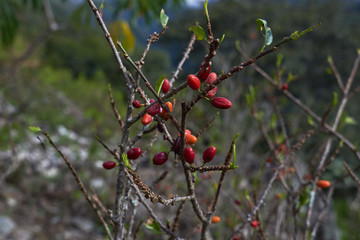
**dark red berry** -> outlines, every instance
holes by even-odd
[[[187,82],[188,86],[194,90],[198,90],[200,87],[200,82],[199,80],[195,75],[192,74],[188,75],[187,80]]]
[[[148,114],[144,114],[142,118],[142,124],[144,125],[148,125],[152,120],[152,116]]]
[[[130,159],[134,160],[138,158],[142,153],[142,150],[139,148],[132,148],[127,152],[127,156],[129,160]]]
[[[204,163],[210,162],[214,157],[216,153],[216,148],[212,146],[208,148],[204,151],[203,155],[203,159]]]
[[[168,159],[168,156],[166,152],[161,152],[157,154],[153,157],[153,164],[156,165],[160,165],[164,164]]]
[[[170,84],[169,80],[165,78],[162,85],[161,89],[164,94],[166,94],[170,89]]]
[[[256,228],[257,228],[258,224],[259,225],[258,221],[255,220],[250,222],[251,227]]]
[[[135,108],[141,108],[142,106],[141,102],[137,100],[135,100],[132,102],[132,106]]]
[[[217,78],[217,74],[213,72],[212,73],[211,72],[207,78],[206,78],[205,82],[207,85],[211,85]]]
[[[180,140],[181,142],[180,136],[179,136],[175,139],[174,144],[171,149],[173,151],[177,154],[179,154],[180,146]]]
[[[286,83],[285,82],[282,86],[282,91],[287,90],[288,90],[288,84]]]
[[[192,148],[190,147],[186,147],[183,152],[183,154],[184,160],[190,164],[192,164],[194,162],[195,154]]]
[[[103,168],[109,170],[114,168],[115,166],[116,168],[116,162],[112,161],[108,161],[103,163]]]
[[[211,102],[214,107],[221,109],[229,109],[232,105],[232,104],[228,99],[221,97],[217,97],[213,98]]]
[[[210,65],[202,72],[203,73],[199,75],[200,82],[201,81],[207,80],[206,79],[208,76],[210,72]]]
[[[154,116],[160,113],[161,113],[161,105],[158,103],[154,103],[147,111],[147,113],[151,115],[152,116]]]

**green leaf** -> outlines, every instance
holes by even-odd
[[[313,30],[321,25],[321,23],[318,23],[318,24],[309,28],[305,30],[300,33],[297,31],[293,32],[290,36],[291,41],[292,40],[296,40],[298,39],[303,35]]]
[[[294,81],[296,77],[290,72],[289,71],[287,79],[287,83],[289,83],[293,81],[293,79]]]
[[[42,131],[40,127],[30,126],[29,129],[33,132],[41,132]]]
[[[195,181],[194,185],[196,186],[200,181],[200,179],[197,175],[197,172],[195,172],[193,173]]]
[[[357,121],[353,118],[349,116],[346,116],[344,120],[344,123],[350,125],[356,125],[357,123]]]
[[[159,96],[161,89],[161,88],[166,77],[166,75],[162,75],[157,81],[156,83],[155,90]]]
[[[205,32],[201,26],[193,26],[188,29],[193,32],[196,36],[197,40],[207,40],[207,38]]]
[[[102,17],[102,12],[104,5],[104,1],[102,1],[100,6],[99,9],[100,14]]]
[[[280,53],[277,55],[276,66],[279,67],[280,67],[281,64],[283,60],[284,56]]]
[[[221,39],[219,43],[220,45],[222,43],[225,37],[225,34],[223,34]]]
[[[336,107],[338,103],[338,96],[337,92],[333,92],[333,100],[331,106],[332,107]]]
[[[262,47],[261,51],[263,51],[265,47],[271,44],[273,40],[273,36],[272,33],[271,28],[267,26],[267,21],[259,18],[259,19],[256,20],[257,27],[257,31],[258,30],[262,32],[263,30],[264,34],[264,38],[265,38],[263,47]]]
[[[277,119],[278,121],[277,116],[276,114],[273,114],[270,120],[270,127],[274,129],[275,129],[277,125]]]
[[[161,231],[159,223],[157,221],[153,220],[151,224],[145,224],[145,227],[153,233],[156,234],[161,234]]]
[[[309,188],[304,188],[300,194],[299,199],[299,204],[298,209],[299,209],[303,206],[309,203],[310,199],[310,193]]]
[[[169,17],[166,15],[164,9],[162,9],[160,13],[160,20],[161,24],[163,27],[164,28],[166,27]]]
[[[233,150],[233,160],[231,164],[230,162],[230,168],[233,169],[237,168],[238,166],[235,165],[236,157],[236,147],[235,143],[237,138],[238,138],[239,134],[237,133],[236,133],[233,139],[233,144],[232,148],[233,146],[232,152]]]
[[[132,170],[132,169],[131,165],[129,161],[126,153],[123,153],[122,155],[122,159],[125,167],[126,167],[131,170]]]
[[[314,126],[314,122],[311,116],[309,114],[307,118],[308,123],[310,126]]]
[[[249,192],[247,188],[246,187],[245,192],[244,194],[246,199],[250,202],[251,201],[249,196]]]
[[[135,48],[136,38],[129,25],[126,21],[113,21],[109,26],[109,28],[110,34],[115,44],[115,42],[117,42],[118,37],[120,41],[124,48],[125,49],[129,52],[133,52]]]

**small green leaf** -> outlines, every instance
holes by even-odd
[[[159,96],[161,89],[161,88],[165,78],[166,78],[166,75],[162,75],[157,81],[156,83],[155,90]]]
[[[271,44],[273,40],[273,36],[272,33],[271,28],[267,26],[267,21],[259,18],[259,19],[256,20],[257,28],[257,30],[262,31],[260,32],[264,31],[264,38],[265,38],[263,47],[262,47],[261,51],[263,51],[265,47]]]
[[[331,64],[333,61],[332,55],[331,57],[330,54],[327,58],[328,63]]]
[[[245,192],[244,194],[246,199],[250,202],[251,201],[249,196],[249,192],[247,188],[246,187]]]
[[[305,30],[300,33],[297,31],[296,31],[290,35],[290,39],[292,40],[296,40],[298,39],[303,35],[313,30],[321,25],[321,23],[318,23],[318,24],[309,28]]]
[[[277,115],[275,114],[273,114],[270,120],[270,127],[274,129],[277,127]]]
[[[42,131],[40,127],[30,126],[29,129],[33,132],[41,132]]]
[[[338,103],[338,96],[337,92],[333,92],[333,100],[331,106],[332,107],[336,107]]]
[[[193,173],[195,181],[194,185],[196,186],[200,181],[200,179],[197,175],[197,172],[195,172]]]
[[[309,114],[307,118],[308,123],[310,126],[314,126],[314,122],[311,116]]]
[[[332,75],[333,73],[331,69],[332,68],[327,67],[326,69],[326,73],[329,75]]]
[[[123,153],[122,155],[122,159],[125,167],[126,167],[131,170],[132,170],[132,169],[131,165],[129,161],[126,153]]]
[[[355,119],[349,116],[346,116],[344,120],[344,123],[350,125],[356,125],[357,123]]]
[[[283,54],[279,53],[277,56],[276,65],[277,67],[281,67],[280,66],[282,62],[284,57]]]
[[[100,7],[99,6],[99,11],[101,14],[104,7],[104,1],[102,1]]]
[[[289,83],[293,81],[294,79],[295,81],[296,76],[295,78],[295,74],[294,76],[290,71],[288,74],[287,81],[287,83]]]
[[[161,234],[161,231],[159,223],[157,221],[153,220],[151,224],[145,224],[145,227],[153,233],[156,234]]]
[[[220,45],[222,43],[225,37],[225,34],[223,34],[221,39],[219,43]]]
[[[193,26],[188,29],[193,32],[196,36],[197,40],[207,40],[207,38],[205,32],[201,26]]]
[[[160,13],[160,20],[161,24],[163,27],[164,28],[166,27],[169,17],[166,15],[164,9],[162,9]]]
[[[235,144],[237,137],[238,139],[239,133],[236,133],[233,139],[233,147],[232,145],[233,149],[232,148],[233,152],[233,160],[231,164],[230,162],[230,168],[233,169],[237,168],[237,166],[235,166],[236,156],[236,146]]]
[[[299,209],[303,206],[309,203],[310,199],[310,193],[309,188],[304,188],[300,194],[299,199],[299,204],[298,209]]]

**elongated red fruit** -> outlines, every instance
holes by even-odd
[[[211,98],[216,95],[217,91],[217,87],[215,85],[215,88],[214,88],[209,91],[208,92],[206,96],[206,97]]]
[[[153,164],[156,165],[160,165],[164,164],[168,159],[168,156],[166,152],[161,152],[157,154],[153,157]]]
[[[141,148],[131,148],[127,153],[128,160],[129,159],[134,160],[138,158],[142,153],[142,152]]]
[[[188,74],[187,81],[187,85],[194,90],[198,90],[200,87],[200,81],[195,75],[191,74],[189,76]]]
[[[170,84],[169,80],[165,78],[162,85],[161,89],[164,94],[166,94],[170,89]]]
[[[228,100],[228,99],[221,97],[216,97],[212,99],[211,104],[215,107],[221,109],[229,109],[232,105],[231,101]]]
[[[205,81],[205,82],[207,85],[211,85],[217,78],[217,74],[213,72],[209,74]]]
[[[210,72],[210,65],[209,65],[202,74],[199,75],[200,82],[201,81],[207,80],[206,79],[208,76]]]
[[[140,101],[139,100],[135,100],[132,102],[132,106],[135,108],[139,108],[143,106],[142,105]]]
[[[144,125],[148,125],[152,120],[152,116],[146,113],[146,114],[143,115],[142,120],[142,124]]]
[[[116,167],[116,162],[112,161],[108,161],[103,163],[103,168],[109,170],[115,167]]]
[[[317,182],[317,186],[324,189],[327,188],[329,188],[331,186],[331,182],[330,182],[326,180],[320,180]]]
[[[214,157],[216,153],[216,148],[212,146],[208,148],[204,151],[203,155],[203,159],[204,163],[210,162]]]
[[[192,148],[191,147],[188,147],[184,148],[183,154],[184,160],[190,164],[192,164],[194,162],[195,154]]]

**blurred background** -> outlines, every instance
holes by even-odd
[[[78,188],[73,177],[57,154],[42,137],[30,132],[28,126],[39,126],[49,133],[73,163],[86,185],[95,191],[106,207],[113,207],[116,171],[103,171],[101,162],[111,160],[111,156],[94,140],[97,135],[113,149],[120,142],[121,132],[110,106],[106,87],[111,84],[115,101],[123,117],[126,111],[126,92],[122,76],[101,30],[87,2],[82,0],[1,0],[0,6],[0,239],[105,239],[103,230]],[[272,30],[275,44],[296,30],[300,31],[321,22],[321,26],[298,40],[282,46],[277,52],[258,61],[258,65],[272,76],[283,82],[288,82],[290,91],[322,117],[333,98],[333,92],[341,94],[328,62],[330,55],[345,83],[349,76],[360,45],[360,0],[321,0],[317,1],[277,0],[269,1],[233,0],[209,1],[209,10],[214,34],[218,39],[225,33],[225,38],[213,61],[212,70],[220,74],[245,60],[236,48],[237,44],[248,56],[255,56],[261,49],[263,37],[256,29],[255,19],[261,18],[267,21]],[[276,117],[270,99],[275,99],[287,125],[289,138],[294,143],[311,128],[307,116],[268,83],[250,67],[221,84],[217,95],[228,97],[233,103],[233,110],[220,113],[213,126],[197,143],[199,163],[201,153],[209,144],[218,146],[217,163],[222,162],[235,132],[240,132],[237,160],[241,167],[227,176],[229,183],[220,207],[225,219],[218,227],[211,229],[216,240],[230,235],[238,223],[244,220],[239,213],[226,206],[228,201],[244,200],[243,189],[261,193],[261,181],[267,177],[263,167],[270,152],[247,106],[245,96],[252,84],[256,92],[256,106],[263,114],[263,121],[271,128],[276,128]],[[103,17],[114,39],[119,39],[135,61],[139,59],[146,45],[146,40],[151,33],[161,31],[159,14],[162,7],[169,17],[168,28],[158,42],[153,44],[146,58],[143,71],[154,85],[161,75],[171,76],[190,40],[191,32],[187,29],[197,23],[206,28],[202,0],[166,0],[154,1],[132,0],[105,0]],[[358,187],[349,177],[336,188],[330,212],[328,228],[321,230],[317,239],[359,239],[360,212]],[[359,141],[359,96],[355,94],[346,108],[339,131],[355,144]],[[308,175],[313,169],[314,157],[327,135],[317,131],[297,155],[301,172]],[[197,41],[175,85],[181,84],[189,73],[196,73],[207,51],[206,42]],[[345,146],[323,175],[331,179],[340,178],[345,172],[341,164],[345,161],[354,168],[360,163]],[[209,107],[207,102],[200,102],[190,116],[188,128],[196,132],[217,114],[215,110],[204,111]],[[155,153],[170,148],[160,139],[141,160],[139,171],[145,182],[151,183],[151,174],[161,174],[149,163]],[[203,177],[204,187],[198,194],[205,203],[214,192],[213,186],[217,175]],[[172,178],[156,188],[164,195],[185,187],[180,181]],[[180,231],[196,232],[191,222],[180,223]],[[145,227],[140,227],[138,238],[145,239],[150,235]],[[191,99],[192,91],[186,90],[177,98]],[[356,89],[360,86],[358,72],[354,84]],[[280,144],[285,140],[281,135],[275,141]],[[334,116],[334,110],[328,117],[330,123]],[[180,116],[179,104],[174,114]],[[151,138],[143,138],[145,144]],[[239,208],[240,213],[249,210]],[[281,191],[280,184],[275,190]],[[137,218],[138,223],[145,219]]]

